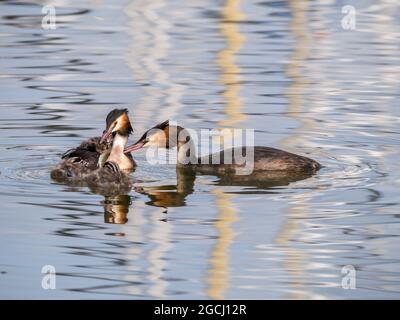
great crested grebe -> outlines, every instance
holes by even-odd
[[[114,109],[107,115],[106,122],[106,130],[104,130],[102,137],[94,137],[82,142],[78,147],[66,151],[62,156],[63,161],[54,168],[51,172],[51,178],[58,181],[78,182],[84,180],[86,176],[103,165],[109,159],[114,138],[113,130],[117,127],[125,134],[128,135],[133,131],[129,119],[127,109]],[[122,157],[122,168],[132,168],[136,165],[130,153],[126,153],[124,157]]]
[[[143,135],[136,143],[125,148],[125,152],[131,152],[144,147],[157,147],[172,148],[176,146],[178,150],[177,159],[177,166],[182,167],[189,167],[197,171],[224,174],[228,174],[235,173],[246,165],[237,162],[235,157],[230,156],[231,162],[225,161],[227,155],[247,153],[246,147],[240,147],[227,149],[201,158],[197,158],[193,140],[187,130],[179,126],[170,126],[168,120],[157,125],[146,132]],[[253,155],[252,164],[252,172],[264,172],[269,171],[282,172],[299,172],[314,173],[320,169],[321,165],[317,162],[309,158],[273,148],[260,146],[255,146],[252,150]],[[212,160],[216,158],[221,160],[219,164],[213,164]]]
[[[101,138],[100,142],[107,140],[112,134],[113,140],[111,150],[106,162],[102,166],[88,174],[85,180],[90,188],[98,193],[107,194],[118,194],[129,191],[132,186],[132,180],[129,174],[134,168],[136,164],[133,160],[131,155],[124,153],[124,149],[128,141],[129,136],[132,132],[132,128],[126,112],[124,112],[110,125]]]

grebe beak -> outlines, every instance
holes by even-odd
[[[124,153],[128,153],[141,149],[146,143],[146,141],[142,141],[138,142],[134,144],[129,146],[124,149]]]
[[[104,132],[100,140],[100,143],[102,143],[108,139],[112,133],[113,131],[113,127],[110,127],[109,129]]]

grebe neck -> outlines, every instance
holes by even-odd
[[[113,144],[111,150],[110,155],[107,160],[107,161],[111,161],[117,163],[120,167],[122,169],[131,169],[132,165],[131,161],[129,159],[124,153],[124,148],[128,141],[128,135],[123,135],[119,133],[117,133],[114,138],[113,140]]]
[[[179,135],[177,147],[177,166],[181,166],[197,164],[198,163],[198,159],[196,153],[196,146],[188,131],[186,129],[182,129]],[[187,138],[184,140],[180,141],[179,137],[180,138],[182,139]]]
[[[128,136],[126,135],[122,135],[118,133],[117,133],[114,138],[110,154],[110,156],[114,155],[117,156],[123,155],[125,146],[127,144],[128,140]]]

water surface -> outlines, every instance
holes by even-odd
[[[399,209],[400,109],[398,105],[400,77],[400,11],[395,1],[355,1],[357,16],[356,30],[344,30],[341,25],[342,1],[253,1],[237,0],[215,1],[94,1],[56,0],[57,30],[42,30],[42,1],[1,1],[0,6],[0,134],[0,199],[1,207],[0,246],[0,298],[131,299],[223,299],[248,298],[261,299],[400,298]],[[272,146],[312,157],[325,165],[318,175],[289,184],[270,187],[237,183],[233,185],[216,176],[200,176],[182,182],[173,167],[148,165],[143,152],[134,155],[140,167],[134,174],[137,188],[128,195],[105,197],[82,187],[70,187],[50,181],[49,171],[59,160],[59,155],[85,138],[99,135],[103,129],[106,115],[114,107],[128,107],[135,130],[132,141],[157,122],[172,118],[189,128],[254,128],[257,145]],[[56,290],[44,290],[41,285],[43,265],[53,265],[57,273]],[[343,290],[341,269],[350,264],[356,269],[356,290]]]

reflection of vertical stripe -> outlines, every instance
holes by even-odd
[[[286,93],[289,101],[288,112],[294,117],[302,114],[304,101],[303,99],[304,93],[307,87],[307,77],[304,72],[304,65],[305,61],[309,55],[310,37],[309,32],[306,26],[307,20],[307,0],[293,0],[289,1],[293,16],[290,23],[290,30],[294,39],[294,49],[286,70],[288,77],[293,80]],[[292,145],[299,139],[305,139],[300,135],[290,135],[288,138],[282,141],[282,145]],[[298,118],[302,130],[311,128],[314,123],[310,119]]]
[[[214,226],[218,232],[218,240],[212,252],[211,265],[207,279],[209,285],[208,292],[208,296],[212,299],[224,299],[226,292],[229,288],[230,278],[230,258],[229,249],[234,239],[235,235],[232,226],[233,223],[239,220],[237,213],[237,209],[232,205],[233,195],[227,194],[221,189],[214,189],[212,192],[217,198],[216,202],[219,214]]]
[[[226,89],[223,94],[226,101],[225,112],[227,116],[227,119],[219,121],[220,125],[227,126],[231,126],[238,122],[243,120],[246,117],[240,112],[243,102],[239,95],[241,85],[240,82],[242,78],[240,75],[242,69],[235,63],[235,56],[240,50],[244,41],[244,36],[241,34],[237,23],[243,20],[243,15],[240,11],[240,0],[227,0],[222,11],[221,32],[226,40],[227,44],[226,48],[219,53],[217,62],[220,66],[222,70],[221,82],[225,85]]]
[[[289,101],[288,112],[295,116],[302,113],[303,105],[303,96],[307,83],[302,67],[305,60],[309,54],[309,45],[310,39],[306,25],[307,21],[306,12],[307,14],[308,0],[292,0],[289,2],[292,13],[292,18],[290,24],[290,29],[295,41],[293,54],[288,65],[287,72],[288,77],[293,78],[293,83],[288,89],[287,94]],[[292,279],[289,284],[293,290],[288,297],[290,299],[299,299],[306,298],[302,291],[306,290],[304,281],[300,279],[306,269],[305,265],[309,259],[307,255],[303,250],[292,247],[289,247],[293,238],[301,232],[301,221],[300,217],[304,218],[307,214],[308,208],[305,199],[301,195],[302,199],[296,199],[296,206],[288,208],[287,215],[287,220],[283,226],[275,240],[277,244],[284,247],[284,256],[282,263],[283,267]],[[302,135],[291,135],[281,143],[285,145],[293,145],[297,139],[303,139]],[[300,118],[299,120],[302,124],[303,129],[310,126],[313,123]]]
[[[296,143],[302,146],[312,147],[314,143],[301,132],[322,132],[327,135],[339,128],[338,132],[351,129],[350,139],[357,139],[356,134],[375,134],[367,128],[356,128],[359,123],[377,123],[381,121],[382,126],[388,126],[387,118],[382,116],[383,112],[377,113],[358,109],[358,99],[365,99],[365,92],[373,93],[376,89],[374,79],[379,79],[382,92],[367,97],[377,103],[382,102],[387,105],[386,99],[394,96],[390,93],[384,94],[386,88],[395,88],[399,82],[398,71],[394,64],[380,63],[388,57],[395,57],[394,52],[398,51],[398,46],[394,46],[393,31],[396,27],[384,12],[385,6],[382,0],[379,5],[372,5],[360,10],[361,23],[357,24],[357,31],[332,31],[330,17],[337,8],[333,6],[319,6],[317,11],[306,8],[309,2],[293,0],[291,4],[293,16],[291,31],[295,39],[294,53],[286,73],[295,81],[288,91],[289,111],[302,122],[297,134],[283,141],[285,145],[291,146]],[[297,280],[290,283],[293,293],[287,298],[313,298],[318,297],[301,279],[313,279],[311,271],[314,258],[311,254],[307,255],[305,250],[289,247],[292,240],[300,237],[306,242],[311,241],[309,234],[305,232],[301,221],[308,217],[308,202],[319,193],[318,189],[295,195],[296,206],[288,209],[288,219],[275,241],[283,248],[286,256],[283,265],[288,274]],[[328,152],[334,148],[336,155],[345,160],[345,164],[355,163],[360,164],[363,157],[358,151],[339,153],[341,148],[349,148],[349,142],[333,138],[333,144],[329,144],[330,139],[325,139],[317,144]],[[377,148],[363,150],[368,153],[368,162],[373,163],[372,156],[379,162],[390,158]],[[322,124],[300,116],[306,112],[316,113],[324,120]],[[376,229],[374,224],[369,225],[365,224],[363,228],[378,238],[379,233],[385,234],[385,230]],[[312,98],[319,97],[304,104],[303,97],[307,89],[307,83],[312,83]],[[333,91],[348,108],[340,108],[340,116],[335,115],[338,113],[336,99],[331,99]],[[354,46],[360,47],[366,50],[362,56],[354,60]],[[376,55],[374,63],[369,60],[367,65],[362,59],[368,57],[373,57],[373,51]],[[366,20],[367,12],[376,10],[378,14]],[[384,255],[381,251],[362,253],[362,256],[371,254]],[[315,38],[311,38],[307,23],[315,32]],[[313,56],[309,59],[309,47],[313,49]],[[371,25],[377,26],[370,30],[362,29]],[[337,179],[337,171],[332,176]],[[367,241],[363,249],[367,251]],[[310,43],[312,39],[316,39],[314,43]],[[307,12],[311,18],[306,17]]]
[[[143,213],[143,208],[138,207],[135,203],[134,211],[131,207],[128,214],[129,220],[128,224],[123,226],[122,231],[129,242],[133,243],[145,243],[145,236],[142,231],[143,226],[147,225],[147,221]],[[132,245],[126,249],[126,261],[132,261],[126,267],[127,274],[124,277],[126,281],[133,283],[138,282],[142,282],[141,275],[143,271],[141,265],[135,265],[134,262],[142,260],[143,250],[143,246],[139,245]],[[125,286],[124,288],[129,294],[136,295],[143,295],[142,288],[139,286],[134,286]],[[134,228],[131,228],[133,224]]]
[[[143,0],[136,1],[127,6],[126,11],[127,15],[131,17],[129,29],[132,39],[132,44],[128,50],[127,63],[132,70],[135,81],[146,85],[143,87],[144,95],[136,105],[135,110],[136,117],[143,122],[135,124],[135,131],[142,132],[153,126],[155,122],[174,118],[183,106],[180,101],[184,87],[173,81],[161,60],[166,58],[171,50],[171,43],[168,31],[171,27],[170,22],[164,18],[160,10],[169,11],[164,8],[166,5],[166,1],[151,1]]]
[[[171,25],[160,13],[160,9],[165,11],[166,1],[154,1],[140,0],[130,3],[125,9],[126,14],[130,17],[129,30],[132,40],[126,57],[127,63],[132,70],[136,82],[143,84],[144,95],[134,109],[135,117],[143,121],[135,124],[135,131],[140,133],[153,126],[155,121],[160,121],[173,117],[182,106],[179,99],[182,95],[182,87],[173,82],[162,64],[161,60],[168,56],[171,47],[170,38],[167,32]],[[155,245],[146,256],[150,266],[147,277],[151,283],[147,293],[155,297],[164,297],[167,284],[162,275],[166,267],[166,261],[163,257],[170,248],[170,242],[171,224],[152,219],[149,221],[152,228],[147,238],[143,235],[141,242],[145,243],[149,242]],[[144,216],[143,212],[147,212],[151,209],[146,204],[140,207],[135,204],[135,215]],[[132,231],[126,231],[126,235],[130,239]],[[161,209],[157,209],[155,214],[159,214]],[[136,256],[139,262],[141,257]],[[130,250],[127,255],[131,256]]]
[[[154,248],[149,251],[148,258],[150,265],[148,270],[149,274],[148,278],[151,282],[148,292],[150,296],[160,298],[166,298],[167,281],[163,275],[163,273],[167,265],[164,255],[172,248],[170,237],[172,227],[170,222],[160,221],[159,214],[165,215],[158,209],[154,210],[154,207],[151,221],[153,227],[150,234],[150,239],[154,244]]]
[[[399,26],[397,20],[392,17],[397,12],[398,6],[398,2],[387,0],[383,0],[379,7],[375,9],[379,12],[372,17],[371,25],[374,25],[373,33],[379,42],[381,46],[385,45],[385,50],[380,50],[380,59],[384,61],[389,57],[398,57],[399,47],[399,42],[397,37],[399,33]],[[392,89],[386,94],[375,94],[374,99],[378,102],[382,99],[381,103],[389,105],[389,100],[393,99],[397,99],[400,80],[400,67],[397,59],[397,64],[393,63],[376,63],[375,66],[381,82],[380,84]],[[366,242],[365,248],[370,251],[372,255],[383,257],[391,257],[390,247],[387,244],[383,243],[383,239],[378,236],[388,235],[391,231],[387,224],[380,224],[375,223],[364,226],[375,239],[374,243]],[[386,146],[382,152],[370,151],[369,154],[375,158],[382,168],[387,168],[388,171],[398,172],[396,162],[390,159],[397,159],[399,154],[398,148],[392,149]],[[384,115],[371,114],[373,121],[380,124],[388,129],[390,125],[397,127],[390,114]],[[387,207],[377,207],[375,209],[377,214],[389,211]],[[365,114],[363,112],[360,121],[364,121]],[[396,185],[400,185],[400,180],[396,180]],[[391,157],[390,153],[398,154],[392,156]],[[396,119],[398,125],[398,118],[394,118]]]
[[[220,122],[221,125],[231,126],[237,122],[246,118],[240,112],[242,101],[239,95],[241,78],[240,76],[241,68],[235,64],[235,54],[238,53],[244,41],[244,37],[237,26],[237,22],[242,20],[243,16],[240,11],[240,0],[227,0],[222,12],[223,18],[221,22],[221,31],[227,42],[227,47],[219,53],[217,62],[220,66],[222,71],[221,81],[227,87],[223,95],[226,102],[225,113],[228,118]],[[211,265],[207,279],[208,285],[208,296],[213,299],[224,299],[230,283],[230,260],[229,249],[234,239],[235,233],[231,224],[239,219],[237,211],[232,204],[235,195],[228,195],[221,189],[214,189],[212,192],[216,197],[218,212],[217,222],[214,225],[218,233],[218,238],[215,246],[212,252]]]

